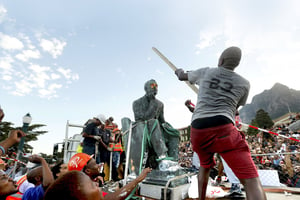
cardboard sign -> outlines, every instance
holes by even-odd
[[[278,172],[275,170],[258,170],[259,177],[261,182],[263,186],[281,186],[280,180],[279,179]]]

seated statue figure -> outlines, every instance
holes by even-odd
[[[157,84],[155,80],[151,79],[145,83],[144,87],[146,94],[133,102],[133,109],[135,121],[133,124],[130,150],[129,157],[130,166],[129,171],[133,171],[137,174],[145,167],[150,167],[154,169],[158,168],[159,163],[164,160],[171,160],[177,162],[178,158],[179,134],[178,130],[174,129],[170,124],[166,122],[164,118],[163,103],[156,98],[157,92]],[[127,118],[122,120],[122,129],[128,129],[128,124],[130,120]]]

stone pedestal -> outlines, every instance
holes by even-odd
[[[175,171],[165,171],[153,170],[142,183],[140,186],[140,195],[143,196],[158,199],[178,200],[186,198],[188,194],[188,189],[190,185],[189,180],[189,175],[191,174],[182,169],[179,169]]]

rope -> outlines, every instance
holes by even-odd
[[[147,121],[145,121],[144,131],[143,132],[142,145],[141,156],[139,169],[139,173],[141,173],[143,167],[144,153],[145,149],[145,145],[147,142],[147,140],[150,144],[150,140],[148,130]],[[137,187],[136,185],[135,187],[128,197],[124,200],[127,200],[134,199],[133,195],[135,194]]]
[[[152,134],[157,126],[158,124],[158,120],[156,119],[154,124],[153,125],[151,130],[149,134],[147,122],[147,120],[143,123],[145,123],[143,134],[142,143],[141,157],[139,169],[139,173],[141,173],[142,169],[145,167],[143,163],[144,159],[145,152],[145,148],[147,144],[151,147],[151,138]],[[129,196],[125,200],[134,199],[137,198],[133,196],[137,188],[137,186],[136,186]],[[171,160],[174,158],[172,157],[167,157],[163,159]],[[133,129],[136,125],[132,127]],[[127,129],[126,133],[128,131]]]
[[[247,126],[254,129],[260,130],[260,131],[269,133],[274,135],[288,139],[295,141],[300,142],[300,140],[296,139],[292,137],[288,137],[284,135],[279,134],[271,131],[260,128],[250,125],[240,122],[240,124]]]
[[[1,159],[11,160],[22,164],[26,166],[28,164],[21,161],[14,158],[5,157],[1,157]]]

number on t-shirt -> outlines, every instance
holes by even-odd
[[[223,90],[227,92],[230,92],[233,87],[233,85],[229,82],[220,82],[222,81],[216,78],[212,78],[210,82],[209,88],[214,89],[219,89]]]

